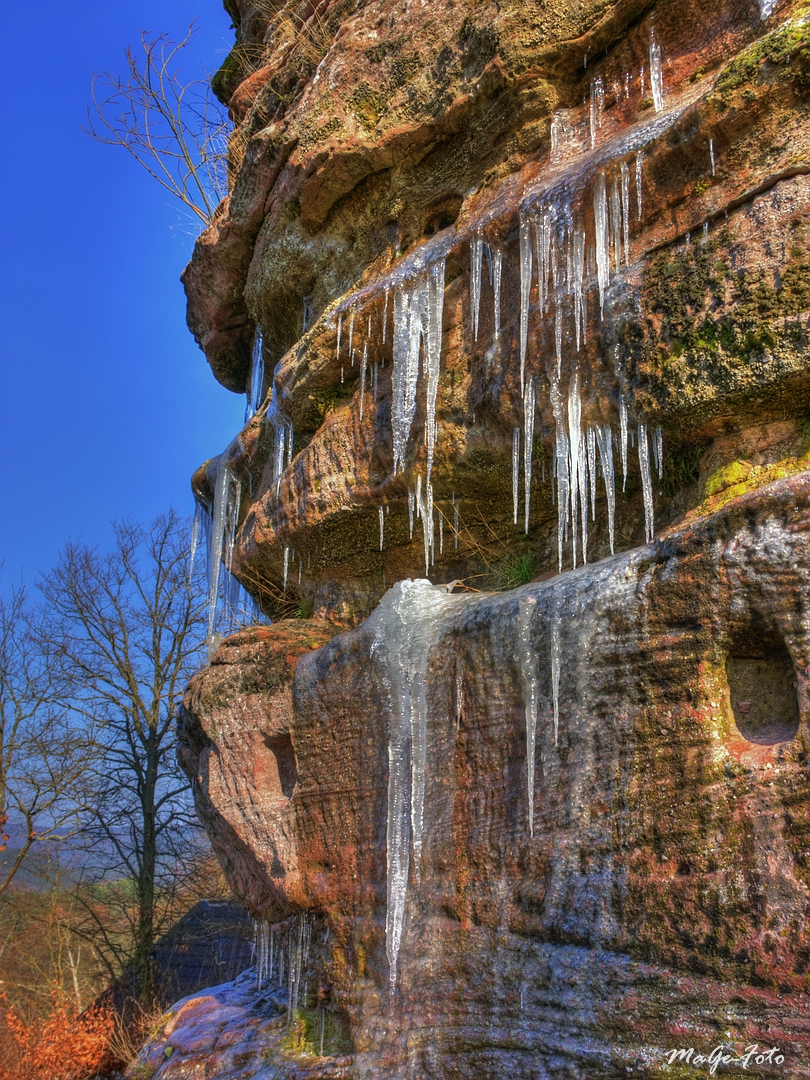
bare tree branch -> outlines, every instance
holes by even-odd
[[[168,35],[140,31],[140,53],[130,46],[125,51],[127,70],[123,76],[105,72],[94,76],[92,86],[93,105],[88,110],[87,132],[98,141],[106,144],[123,146],[157,182],[185,205],[206,226],[212,222],[228,187],[226,151],[230,124],[227,114],[211,93],[209,79],[202,77],[183,82],[180,61],[195,32],[194,22],[182,40],[175,44]]]

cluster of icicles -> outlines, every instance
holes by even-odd
[[[520,309],[519,358],[524,421],[512,431],[512,487],[514,524],[518,524],[523,468],[523,526],[529,531],[535,419],[540,382],[528,364],[530,297],[536,287],[537,311],[553,333],[554,349],[546,370],[555,432],[550,480],[558,511],[558,558],[561,571],[569,543],[573,565],[587,561],[588,522],[595,520],[598,482],[604,484],[610,549],[613,553],[617,446],[624,488],[628,473],[629,444],[637,447],[642,486],[646,540],[651,542],[654,533],[652,462],[663,475],[662,435],[640,419],[631,428],[627,398],[619,394],[618,433],[607,423],[582,422],[582,379],[577,355],[587,339],[587,284],[595,279],[603,319],[611,281],[630,261],[631,219],[642,217],[642,150],[636,147],[632,158],[597,167],[593,186],[592,251],[587,251],[585,222],[566,190],[525,199],[519,222]],[[411,855],[418,881],[423,837],[427,735],[426,676],[429,652],[443,611],[462,600],[425,581],[400,581],[383,599],[374,616],[373,654],[383,666],[389,698],[386,943],[391,987],[396,985],[398,955],[402,938]],[[425,384],[426,478],[419,472],[408,492],[411,539],[415,520],[422,520],[426,573],[443,544],[444,516],[434,505],[433,468],[437,435],[436,408],[441,356],[445,258],[440,256],[385,286],[381,341],[386,341],[393,292],[391,414],[394,474],[404,472],[421,370]],[[214,501],[206,522],[210,566],[209,631],[213,632],[222,561],[226,604],[234,607],[230,570],[241,489],[225,463],[218,468]],[[536,601],[530,595],[520,599],[517,629],[519,663],[525,688],[529,828],[533,831],[534,769],[539,683],[531,627]],[[273,928],[257,923],[257,983],[283,979],[286,966],[291,1015],[295,1015],[308,938],[303,922],[288,936],[286,951],[274,948]],[[502,332],[501,291],[505,252],[486,241],[480,228],[470,241],[470,304],[472,337],[479,340],[485,258],[493,306],[493,339],[497,344]],[[362,347],[357,340],[358,306],[347,308],[348,334],[341,311],[336,322],[337,358],[343,383],[346,359],[360,366],[360,414],[363,418],[368,377],[376,400],[378,364],[369,362],[370,314]],[[274,437],[273,476],[278,494],[283,469],[292,461],[292,426],[277,406],[274,392],[265,417]],[[552,122],[552,160],[587,149],[562,110]],[[554,737],[557,743],[562,650],[560,617],[552,618],[550,652]],[[587,142],[595,148],[603,123],[604,84],[598,76],[591,83]],[[664,92],[661,50],[652,32],[650,40],[650,89],[656,114],[663,109]],[[246,417],[253,417],[263,399],[264,369],[257,336]],[[573,341],[566,383],[563,379],[563,343]],[[383,550],[386,507],[379,507],[379,543]],[[453,530],[458,548],[459,516],[453,494]],[[764,18],[772,10],[776,0],[761,0]],[[291,552],[284,548],[285,586]],[[709,140],[712,176],[715,171],[714,144]],[[458,685],[456,708],[459,721],[462,689]],[[644,68],[639,75],[643,97],[646,89]],[[196,550],[199,527],[196,523],[192,548]],[[626,76],[624,92],[630,94],[630,76]]]
[[[266,919],[255,919],[253,948],[255,961],[256,987],[259,991],[272,984],[286,986],[288,1007],[287,1016],[287,1026],[290,1030],[295,1024],[300,1003],[304,1009],[310,1007],[309,980],[313,930],[313,920],[305,913],[301,913],[277,925],[272,924]],[[324,1013],[321,1008],[321,1053],[323,1053]]]

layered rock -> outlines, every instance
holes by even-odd
[[[354,1077],[652,1076],[677,1048],[778,1047],[785,1061],[759,1063],[760,1074],[807,1076],[810,865],[808,674],[810,200],[808,11],[805,3],[586,3],[561,9],[529,3],[324,3],[303,9],[234,0],[237,45],[214,82],[234,117],[233,188],[184,273],[190,325],[221,383],[251,396],[250,419],[228,450],[199,469],[192,484],[227,565],[268,614],[310,616],[241,631],[224,642],[189,689],[180,718],[182,763],[193,782],[198,811],[235,890],[264,928],[279,923],[288,989],[287,1037],[272,1038],[270,1076],[330,1067]],[[347,1044],[295,1056],[289,1034],[321,1017],[344,1033]],[[305,926],[315,941],[309,953],[292,947]],[[536,579],[514,592],[475,591]]]
[[[352,1076],[615,1076],[630,1068],[652,1076],[672,1049],[746,1043],[781,1047],[787,1076],[807,1076],[810,795],[808,781],[810,487],[806,475],[774,482],[642,548],[509,593],[451,596],[424,582],[417,603],[427,614],[396,624],[405,585],[396,587],[369,621],[317,650],[299,650],[288,711],[247,712],[266,673],[291,656],[280,625],[250,647],[239,645],[240,663],[215,663],[192,683],[183,711],[184,764],[193,770],[198,809],[218,849],[227,850],[233,880],[255,912],[275,919],[291,911],[316,911],[325,923],[319,975],[329,1007],[348,1018],[355,1050]],[[248,801],[234,798],[212,772],[235,786],[257,773],[255,749],[282,722],[298,778],[283,807],[262,810],[279,797],[272,768]],[[422,830],[413,821],[419,800],[418,705],[424,692],[426,753]],[[405,835],[407,886],[397,899],[392,858]],[[392,955],[393,911],[404,895],[400,949]],[[265,834],[242,846],[232,840],[255,832],[259,819]],[[241,747],[227,733],[240,709]],[[401,745],[404,699],[413,729]]]
[[[801,456],[807,424],[808,198],[808,53],[805,9],[783,2],[766,21],[755,3],[699,7],[675,0],[664,6],[587,4],[560,14],[518,6],[370,5],[323,4],[304,17],[285,7],[268,23],[256,6],[239,8],[239,44],[219,80],[238,125],[232,152],[241,160],[233,192],[198,245],[185,275],[190,323],[218,378],[233,389],[248,390],[254,326],[260,331],[269,386],[264,404],[225,456],[243,487],[232,567],[241,581],[269,609],[282,581],[285,548],[303,568],[300,593],[311,608],[356,620],[368,613],[388,585],[425,567],[419,526],[411,530],[407,502],[426,473],[427,378],[420,375],[402,472],[394,469],[392,362],[402,331],[393,325],[395,303],[432,265],[444,280],[440,370],[436,390],[437,431],[432,476],[435,532],[441,524],[454,543],[436,544],[429,561],[438,580],[498,574],[513,555],[530,552],[538,573],[556,567],[557,551],[551,473],[560,432],[553,408],[555,374],[564,400],[578,373],[582,426],[611,425],[616,449],[623,400],[632,426],[662,427],[666,462],[654,494],[658,523],[674,522],[702,500],[700,457],[717,437],[776,422],[792,425],[793,440],[776,440],[764,455],[768,464]],[[521,365],[536,389],[528,538],[513,522],[510,482],[513,429],[529,423],[521,393]],[[619,548],[645,537],[641,474],[631,453],[627,486],[616,511]],[[532,233],[545,216],[552,222],[551,268],[520,270],[520,222]],[[491,259],[484,262],[477,338],[471,251],[479,235],[491,256],[501,257],[500,332],[495,336]],[[582,233],[582,343],[575,332],[572,246]],[[590,558],[610,552],[602,492],[590,534]],[[212,506],[217,460],[194,478],[198,499]],[[274,449],[281,416],[291,424],[295,440],[279,460]],[[604,182],[607,250],[601,259],[597,200]],[[379,551],[378,507],[386,514],[383,550]],[[556,341],[554,290],[559,296],[561,337]]]

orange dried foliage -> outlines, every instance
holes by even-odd
[[[52,996],[53,1006],[48,1018],[27,1025],[6,1003],[4,995],[0,995],[0,1046],[0,1080],[85,1080],[96,1075],[103,1069],[115,1023],[115,1015],[110,1007],[93,1005],[80,1014],[68,1008],[54,989]]]

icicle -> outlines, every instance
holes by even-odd
[[[600,76],[590,82],[590,103],[589,114],[590,140],[591,150],[596,146],[596,136],[597,128],[601,129],[603,118],[604,94],[604,87],[602,77]]]
[[[501,292],[503,253],[498,249],[493,249],[492,260],[493,283],[494,297],[494,340],[499,340],[501,329]]]
[[[293,458],[294,449],[293,426],[292,420],[286,423],[287,433],[287,466],[291,465]]]
[[[714,149],[714,145],[713,138],[709,137],[709,150],[710,160],[711,174],[713,178],[716,174],[716,167]]]
[[[554,317],[555,339],[555,353],[557,378],[561,376],[562,358],[562,336],[563,322],[562,297],[558,291],[555,296],[555,312]]]
[[[643,155],[641,151],[638,151],[635,160],[635,173],[636,187],[637,207],[638,221],[642,221],[642,175]]]
[[[423,312],[426,307],[427,280],[421,277],[409,290],[402,286],[396,289],[394,297],[393,365],[392,378],[392,403],[391,407],[393,442],[394,474],[403,469],[408,440],[416,406],[416,396],[423,317]]]
[[[417,482],[415,498],[416,502],[416,513],[417,519],[421,516],[422,510],[422,477],[421,472],[417,476]]]
[[[427,445],[427,484],[430,489],[436,437],[436,402],[439,378],[442,335],[442,318],[444,294],[445,260],[441,259],[430,267],[428,287],[427,312],[427,328],[425,346],[425,360],[427,372],[426,411]]]
[[[350,311],[349,338],[348,347],[351,358],[353,356],[353,345],[354,327],[356,312],[355,308],[353,306]]]
[[[386,285],[384,292],[384,307],[382,323],[382,343],[386,344],[387,326],[387,321],[389,302],[390,285]]]
[[[513,507],[513,522],[516,527],[518,519],[519,495],[519,472],[520,450],[520,440],[521,430],[519,426],[513,429],[512,444],[512,485]]]
[[[650,77],[653,100],[656,113],[662,111],[664,103],[664,96],[662,62],[661,48],[656,39],[654,28],[651,28],[649,52],[650,66]]]
[[[342,385],[344,382],[344,366],[341,366],[341,370],[340,381]]]
[[[439,552],[441,556],[443,553],[443,544],[444,522],[444,517],[437,507],[439,534]]]
[[[537,658],[532,642],[531,625],[536,606],[536,599],[531,596],[525,596],[520,598],[517,629],[518,639],[519,661],[524,683],[527,768],[528,819],[530,836],[534,836],[534,791],[536,744],[536,732],[538,705],[538,683]]]
[[[473,337],[477,342],[479,321],[481,290],[481,281],[483,241],[480,231],[476,232],[470,244],[471,267],[470,272],[470,305]]]
[[[576,342],[576,348],[579,352],[581,340],[587,340],[586,327],[586,312],[583,293],[583,286],[585,270],[585,234],[583,229],[577,229],[573,236],[573,258],[572,262],[573,276],[572,288],[574,301],[574,311]]]
[[[253,417],[261,404],[264,379],[264,366],[261,330],[257,327],[255,333],[251,359],[251,370],[250,387],[247,399],[245,415],[245,424]]]
[[[642,100],[645,98],[645,69],[644,65],[641,65],[640,70],[640,92]]]
[[[594,191],[594,207],[597,271],[600,300],[600,311],[604,316],[604,297],[609,281],[609,259],[610,245],[606,185],[604,171],[598,174]]]
[[[581,406],[579,373],[575,372],[569,383],[568,406],[568,431],[570,468],[569,472],[570,492],[570,515],[569,520],[572,533],[572,543],[573,563],[574,569],[577,564],[578,495],[587,497],[587,493],[579,492],[578,487],[580,479],[580,428]]]
[[[554,462],[556,467],[558,523],[558,557],[559,571],[562,572],[563,544],[567,529],[569,498],[568,443],[565,421],[565,408],[557,377],[551,379],[551,400],[556,429]]]
[[[580,440],[578,482],[580,497],[580,510],[582,545],[583,564],[587,564],[588,522],[588,480],[587,447],[585,433],[581,431]]]
[[[286,593],[287,588],[288,574],[289,562],[290,548],[285,546],[284,551],[283,574],[283,592]]]
[[[528,535],[529,528],[533,451],[536,394],[534,377],[528,379],[524,401],[524,474],[525,524],[524,531]]]
[[[382,553],[384,546],[384,510],[382,505],[378,506],[379,524],[379,549]]]
[[[220,462],[217,468],[215,486],[213,514],[211,572],[209,586],[208,609],[208,632],[209,644],[213,635],[219,587],[220,572],[225,534],[230,483],[230,472],[227,465]]]
[[[366,374],[367,358],[368,344],[366,341],[364,344],[360,376],[360,401],[359,418],[362,423],[363,418],[364,408],[365,388]]]
[[[298,584],[300,587],[302,580],[303,562],[301,558],[299,558]]]
[[[519,240],[520,252],[520,373],[521,395],[524,391],[526,351],[527,351],[529,303],[532,275],[532,249],[529,220],[527,216],[522,216],[520,222]]]
[[[340,349],[342,329],[342,314],[338,315],[336,338],[336,360],[340,360]]]
[[[595,431],[604,481],[607,503],[610,552],[614,554],[615,510],[615,492],[614,469],[612,445],[612,431],[608,423],[601,429],[597,426]]]
[[[621,166],[621,191],[622,211],[623,233],[625,264],[629,266],[630,258],[629,228],[630,210],[630,173],[626,162],[622,161]]]
[[[778,0],[758,0],[760,12],[761,20],[765,20],[769,18],[777,6]]]
[[[414,518],[415,500],[414,492],[410,489],[408,489],[408,501],[409,523],[409,539],[413,539]]]
[[[653,498],[648,441],[647,436],[646,422],[640,421],[638,425],[638,447],[642,484],[645,521],[645,535],[647,543],[651,543],[654,536]]]
[[[596,440],[593,426],[589,425],[587,429],[587,458],[590,483],[591,520],[595,522],[597,474],[596,473]]]
[[[616,272],[620,272],[621,266],[622,222],[622,218],[619,183],[615,176],[611,184],[610,203],[610,227],[612,235]]]
[[[623,480],[622,491],[624,492],[626,488],[628,453],[628,415],[627,404],[624,396],[621,396],[619,406],[620,432],[620,452],[621,456]]]
[[[426,676],[430,649],[442,614],[460,601],[424,580],[398,582],[384,597],[374,614],[375,632],[372,653],[384,667],[383,683],[389,694],[388,749],[389,768],[387,814],[387,889],[386,944],[391,990],[396,986],[398,956],[402,937],[409,872],[410,850],[412,842],[414,866],[418,883],[421,860],[427,755],[427,693]]]
[[[663,480],[663,466],[664,462],[663,451],[663,436],[662,429],[659,425],[655,430],[654,435],[654,442],[656,461],[659,476],[659,480]]]
[[[189,575],[190,579],[193,575],[196,552],[198,547],[201,524],[201,508],[199,503],[195,501],[194,515],[193,519],[190,546]]]
[[[560,626],[560,617],[556,613],[552,619],[551,634],[551,672],[553,707],[554,737],[555,746],[558,746],[559,718],[559,692],[561,657]]]

